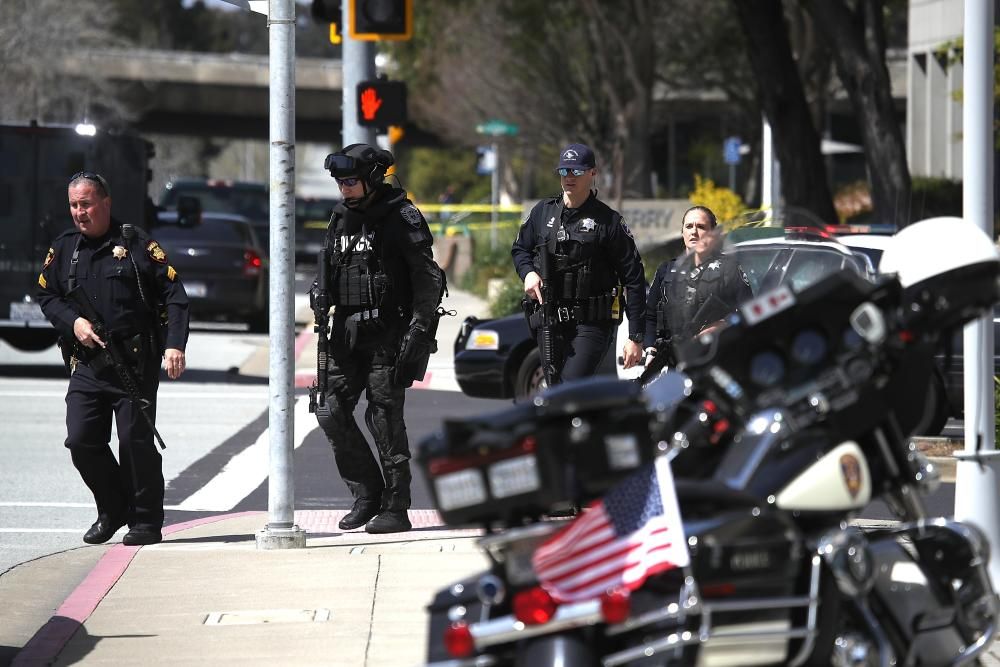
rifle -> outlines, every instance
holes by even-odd
[[[657,377],[664,368],[668,366],[676,366],[676,361],[672,345],[671,339],[668,335],[667,337],[657,338],[654,344],[655,354],[650,362],[636,380],[640,386],[644,386],[653,379]]]
[[[547,387],[552,387],[561,382],[560,372],[556,367],[554,343],[555,333],[555,326],[558,321],[558,316],[555,301],[555,291],[552,284],[551,267],[552,259],[547,244],[542,244],[539,256],[539,271],[542,282],[541,290],[542,300],[541,308],[542,314],[542,324],[539,330],[539,348],[542,368]]]
[[[66,296],[76,305],[81,315],[90,322],[95,334],[105,342],[105,347],[98,349],[96,356],[103,364],[112,366],[116,372],[122,387],[128,395],[133,404],[137,406],[141,414],[151,429],[161,450],[166,447],[148,412],[151,402],[141,394],[138,380],[128,361],[120,342],[108,331],[105,323],[97,312],[83,286],[78,284],[68,291]]]
[[[658,334],[665,334],[658,337],[655,342],[656,353],[653,359],[636,381],[643,386],[659,375],[665,366],[677,366],[677,361],[672,344],[672,337],[666,329],[665,313],[658,313]],[[699,308],[684,330],[685,336],[680,340],[686,340],[694,337],[707,326],[726,317],[733,309],[712,293]]]
[[[311,305],[314,315],[314,330],[317,334],[317,375],[316,382],[309,390],[309,412],[315,413],[318,406],[324,405],[328,384],[329,324],[330,295],[328,289],[328,249],[325,243],[318,256],[316,285],[311,293]]]

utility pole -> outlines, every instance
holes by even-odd
[[[983,530],[991,546],[990,573],[994,586],[1000,585],[1000,499],[996,496],[1000,482],[1000,454],[995,447],[995,418],[993,368],[994,337],[991,313],[965,326],[963,335],[964,405],[964,452],[957,454],[955,518],[974,524]],[[963,219],[978,225],[992,238],[994,213],[993,189],[994,141],[993,125],[994,109],[994,3],[982,0],[964,0],[963,145]]]
[[[293,462],[294,396],[293,382],[294,287],[293,283],[295,190],[295,138],[294,134],[295,102],[295,0],[268,0],[270,137],[269,170],[270,218],[269,223],[270,290],[269,311],[269,450],[268,525],[256,535],[257,549],[302,548],[306,543],[305,531],[294,524],[294,485]]]
[[[343,147],[357,142],[376,146],[376,134],[374,129],[360,125],[358,121],[358,85],[362,82],[376,79],[375,57],[375,42],[358,40],[350,37],[350,3],[345,0],[342,4],[342,61],[343,65],[342,114],[342,133]]]

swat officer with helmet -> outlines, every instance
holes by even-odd
[[[556,170],[560,177],[562,195],[542,200],[536,204],[522,225],[511,249],[514,266],[524,284],[526,316],[538,340],[547,383],[572,380],[595,374],[610,347],[623,310],[628,311],[629,335],[622,352],[625,369],[636,365],[641,359],[645,310],[645,283],[643,266],[631,232],[620,214],[598,199],[594,182],[597,172],[594,153],[587,145],[574,143],[562,150]]]
[[[443,273],[432,258],[432,236],[422,213],[408,200],[406,191],[383,181],[394,160],[391,152],[365,144],[352,144],[326,157],[325,166],[340,188],[344,200],[334,208],[321,256],[327,278],[325,285],[313,285],[313,296],[327,294],[334,311],[330,328],[327,388],[316,409],[318,422],[331,443],[339,473],[354,497],[353,509],[338,523],[342,530],[364,527],[368,533],[392,533],[411,529],[406,509],[410,506],[410,453],[404,421],[404,390],[416,379],[422,379],[429,354],[433,349],[440,301],[445,287]],[[363,389],[369,404],[364,418],[379,453],[377,463],[353,415]]]

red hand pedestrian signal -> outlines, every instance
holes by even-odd
[[[406,124],[406,86],[404,82],[380,79],[358,83],[356,91],[358,125],[385,129],[394,125],[400,126]]]
[[[382,101],[374,87],[367,87],[362,91],[361,98],[361,109],[363,118],[367,121],[375,121],[377,112],[382,105]]]

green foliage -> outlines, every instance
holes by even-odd
[[[910,219],[914,221],[939,216],[962,216],[963,207],[962,200],[962,182],[941,178],[932,178],[918,177],[913,179],[912,186],[912,203]]]
[[[945,59],[948,66],[962,62],[964,55],[964,38],[960,37],[946,42],[938,47],[935,52],[937,56]],[[994,101],[1000,100],[1000,51],[1000,26],[996,26],[994,32]],[[963,90],[959,89],[953,92],[954,99],[960,102],[963,98]],[[1000,132],[995,132],[995,147],[1000,150]],[[1000,130],[1000,120],[994,120],[995,129]]]
[[[502,317],[516,313],[521,312],[521,303],[524,296],[523,284],[513,272],[510,277],[506,278],[499,294],[490,304],[490,315],[493,317]]]
[[[476,174],[476,155],[475,150],[462,148],[442,149],[420,148],[411,148],[398,151],[399,169],[400,178],[411,197],[422,202],[437,202],[439,197],[449,186],[454,188],[455,203],[489,203],[491,192],[490,177]]]

